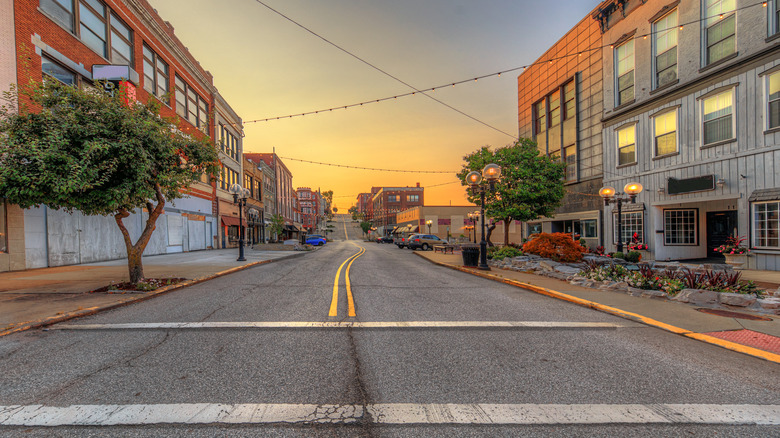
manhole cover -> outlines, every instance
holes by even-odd
[[[726,317],[742,319],[762,321],[772,321],[772,319],[768,317],[746,314],[726,310],[703,308],[699,308],[698,311],[709,314]]]

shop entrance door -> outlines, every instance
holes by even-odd
[[[707,251],[708,257],[716,257],[721,258],[723,255],[713,250],[719,246],[726,243],[726,239],[732,236],[736,236],[738,231],[737,216],[737,211],[721,211],[717,212],[707,212]]]

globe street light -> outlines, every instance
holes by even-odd
[[[622,205],[624,201],[629,201],[632,203],[636,203],[636,196],[644,190],[642,184],[635,182],[630,182],[624,186],[624,193],[617,193],[615,188],[610,186],[603,187],[599,190],[599,194],[604,200],[606,207],[611,203],[615,203],[617,206],[617,252],[623,252],[622,229]]]
[[[426,222],[426,226],[427,224],[429,235],[431,232],[432,220],[427,220]]]
[[[229,192],[233,195],[234,203],[238,205],[239,211],[239,256],[237,261],[246,261],[244,254],[244,231],[242,213],[249,195],[249,190],[240,186],[239,184],[235,183],[230,187]]]
[[[484,211],[486,191],[490,190],[491,192],[495,190],[495,182],[498,181],[501,175],[501,168],[496,164],[492,163],[485,166],[481,173],[477,171],[473,171],[466,175],[466,183],[471,187],[473,195],[479,193],[481,201],[480,205],[481,227],[480,258],[478,269],[485,270],[491,270],[487,264],[487,243],[485,239],[485,215]],[[486,180],[488,184],[484,184],[482,180]]]

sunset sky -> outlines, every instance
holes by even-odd
[[[270,152],[275,146],[278,156],[306,160],[372,168],[451,171],[451,174],[418,174],[355,170],[283,160],[293,174],[293,185],[333,190],[335,205],[344,212],[355,203],[356,195],[375,186],[424,186],[426,205],[466,205],[465,192],[453,174],[461,168],[463,156],[484,145],[501,146],[512,142],[517,132],[517,71],[436,90],[431,96],[499,130],[492,129],[420,94],[348,109],[267,122],[248,123],[255,120],[332,108],[412,92],[409,87],[358,60],[268,9],[256,0],[149,0],[205,69],[213,73],[215,86],[245,122],[244,152]],[[420,90],[529,65],[600,2],[596,0],[482,0],[261,0],[265,4],[362,59]]]

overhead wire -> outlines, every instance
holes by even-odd
[[[505,132],[467,114],[427,94],[436,90],[472,82],[477,82],[478,80],[516,71],[529,69],[539,64],[550,63],[608,48],[613,48],[615,44],[605,44],[580,51],[554,57],[541,58],[533,63],[475,77],[442,84],[422,89],[418,89],[330,41],[259,0],[254,0],[258,3],[347,54],[414,90],[414,91],[343,105],[305,112],[245,121],[244,124],[251,123],[265,122],[317,114],[357,107],[415,95],[419,93],[467,117],[517,140],[517,136]],[[725,18],[723,13],[675,25],[682,30],[687,25],[695,24],[715,18]],[[662,29],[648,33],[635,35],[625,41],[640,39],[644,39],[656,33],[664,32],[671,29]],[[758,6],[767,6],[767,2],[764,1],[736,8],[727,14]]]

